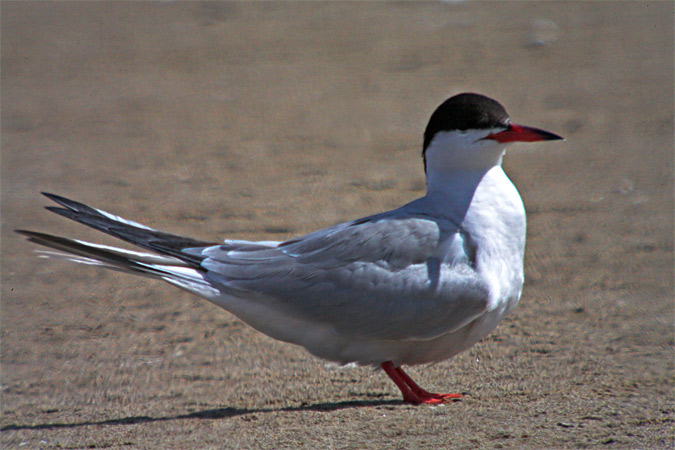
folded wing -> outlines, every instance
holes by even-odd
[[[466,238],[454,224],[421,216],[399,214],[395,212],[340,225],[273,246],[237,242],[206,248],[200,254],[206,257],[201,264],[207,271],[206,276],[213,284],[248,301],[265,302],[267,307],[314,324],[321,323],[337,332],[367,339],[390,340],[420,340],[431,339],[464,326],[485,312],[488,301],[488,290],[472,266],[472,256],[463,243]]]

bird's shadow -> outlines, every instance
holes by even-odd
[[[207,409],[184,414],[154,417],[150,416],[133,416],[97,421],[86,421],[66,423],[58,422],[26,425],[22,424],[10,424],[0,428],[0,432],[23,430],[44,430],[106,425],[110,426],[129,425],[189,419],[216,420],[261,413],[290,412],[312,411],[323,412],[329,412],[352,408],[375,407],[380,406],[399,405],[403,403],[399,400],[360,400],[356,401],[333,402],[278,408],[267,408],[251,409],[227,407],[223,408]]]

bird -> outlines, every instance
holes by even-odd
[[[354,364],[382,369],[401,391],[404,403],[434,405],[461,399],[462,394],[428,392],[412,380],[401,366],[423,365],[447,360],[482,340],[519,303],[525,278],[523,262],[526,237],[526,214],[520,194],[501,167],[506,148],[512,143],[560,140],[560,136],[544,130],[512,123],[502,104],[482,94],[466,92],[449,97],[432,113],[423,135],[422,156],[426,181],[426,195],[398,208],[340,224],[284,241],[253,242],[233,239],[209,242],[167,233],[52,193],[42,193],[57,204],[45,209],[140,247],[142,252],[27,230],[16,230],[32,242],[51,248],[43,255],[162,280],[201,297],[230,312],[255,329],[275,339],[302,346],[313,355],[337,364]]]

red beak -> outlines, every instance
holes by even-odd
[[[551,140],[561,140],[563,138],[555,134],[539,129],[525,126],[510,124],[506,130],[486,136],[484,139],[490,139],[501,143],[518,142],[531,142]]]

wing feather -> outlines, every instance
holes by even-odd
[[[269,306],[283,313],[315,323],[322,323],[338,332],[366,338],[399,340],[404,339],[431,339],[459,328],[483,314],[487,308],[488,290],[470,263],[470,255],[464,254],[463,246],[449,246],[446,241],[461,238],[460,229],[452,223],[417,216],[403,215],[399,217],[388,215],[340,225],[281,244],[262,247],[258,244],[230,243],[205,249],[202,254],[205,258],[202,264],[210,281],[228,290],[251,294],[251,301],[261,301],[261,294]],[[449,250],[463,254],[445,254]]]

